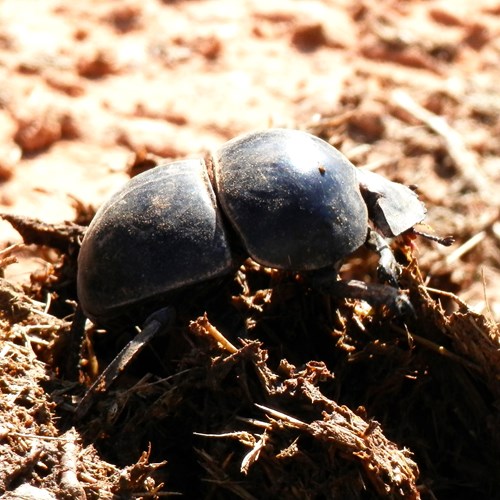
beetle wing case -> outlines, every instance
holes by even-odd
[[[216,203],[215,197],[203,160],[192,160],[180,161],[157,167],[133,178],[98,210],[84,237],[78,260],[78,295],[85,314],[92,319],[104,320],[124,306],[220,275],[230,270],[233,265],[229,246]]]
[[[330,266],[348,255],[362,245],[367,238],[368,220],[367,208],[360,193],[354,167],[341,153],[327,143],[309,134],[296,130],[272,129],[241,136],[228,142],[215,153],[213,160],[217,196],[228,219],[233,225],[251,256],[261,264],[275,268],[299,270],[313,270]]]
[[[426,212],[424,204],[419,200],[417,195],[409,188],[403,185],[389,180],[373,172],[358,167],[357,174],[362,194],[365,199],[371,219],[384,236],[389,237],[393,237],[401,234],[420,222],[425,218]]]

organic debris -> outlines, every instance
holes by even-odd
[[[184,327],[185,315],[195,314],[201,305],[192,304],[160,336],[154,320],[119,353],[114,360],[106,355],[108,366],[89,390],[76,381],[59,379],[61,358],[50,354],[70,331],[69,324],[53,318],[45,325],[34,324],[38,307],[22,292],[11,290],[11,303],[24,303],[25,315],[6,314],[5,331],[10,333],[2,351],[3,371],[8,374],[15,353],[18,367],[16,379],[30,378],[33,396],[21,392],[30,401],[21,425],[11,421],[4,430],[12,466],[5,469],[4,489],[9,489],[29,478],[31,484],[58,495],[93,498],[96,482],[102,490],[147,492],[180,491],[189,496],[222,496],[229,491],[240,498],[283,497],[414,498],[434,494],[453,477],[463,477],[467,468],[467,484],[455,483],[472,491],[494,492],[497,479],[491,472],[498,464],[500,418],[492,403],[498,398],[499,359],[497,326],[471,310],[455,296],[425,287],[416,260],[408,263],[402,279],[409,289],[417,316],[405,324],[388,312],[370,310],[350,300],[335,299],[307,289],[292,277],[269,271],[248,260],[240,270],[232,306],[219,297],[204,316]],[[115,481],[116,468],[106,463],[99,474],[94,470],[91,482],[80,479],[88,467],[77,452],[81,440],[94,445],[109,463],[126,464],[149,442],[152,447],[141,463],[145,466],[150,458],[167,464],[148,466],[141,479]],[[104,345],[97,330],[87,332],[82,361],[92,355],[101,360],[118,332],[108,331]],[[43,441],[47,435],[56,447],[17,447],[13,437]],[[44,476],[38,469],[43,453],[65,474]],[[14,399],[1,410],[10,413],[20,402],[15,383],[4,377]],[[448,315],[432,295],[457,301],[459,310]],[[126,339],[133,333],[133,325],[118,327]],[[80,381],[93,376],[82,363]],[[21,354],[31,360],[28,368],[19,363]],[[15,453],[28,454],[19,467]],[[262,290],[268,289],[271,295],[262,303]],[[241,326],[231,329],[237,315]],[[58,428],[54,426],[55,411],[59,416]],[[480,460],[484,468],[471,467]],[[33,422],[25,429],[27,418]]]

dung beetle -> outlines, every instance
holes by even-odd
[[[426,216],[425,207],[411,189],[374,173],[356,168],[340,152],[323,140],[302,131],[285,129],[272,129],[247,134],[231,140],[205,159],[188,159],[158,166],[131,179],[98,210],[83,239],[79,255],[77,284],[79,301],[85,315],[96,323],[104,324],[120,316],[130,308],[163,297],[170,292],[230,273],[241,263],[234,248],[243,248],[245,254],[264,266],[298,272],[312,277],[312,282],[331,283],[331,291],[340,290],[345,296],[356,296],[375,303],[384,301],[397,308],[409,300],[397,288],[398,267],[384,237],[393,237],[409,231]],[[344,259],[365,243],[380,254],[379,269],[381,278],[389,285],[379,285],[374,293],[363,282],[349,283],[338,281],[336,274]]]

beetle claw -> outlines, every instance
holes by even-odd
[[[390,263],[390,266],[383,263],[381,258],[378,265],[377,270],[377,274],[380,281],[384,283],[387,283],[393,287],[397,288],[399,287],[398,278],[400,274],[400,270],[399,267],[395,261]]]
[[[377,271],[379,279],[382,283],[387,283],[393,287],[399,288],[398,280],[400,273],[400,266],[396,261],[393,253],[386,241],[382,236],[372,229],[369,229],[368,236],[366,243],[369,247],[379,255],[379,261]]]
[[[397,316],[402,317],[411,317],[412,319],[416,319],[416,312],[408,296],[404,292],[399,292],[394,298],[392,304],[388,304],[391,309]]]

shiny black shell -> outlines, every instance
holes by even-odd
[[[368,226],[368,214],[366,205],[360,193],[355,167],[337,150],[321,139],[301,131],[285,129],[275,129],[267,131],[252,133],[233,139],[220,148],[214,156],[213,163],[217,196],[225,214],[241,238],[246,249],[253,259],[268,267],[297,270],[313,270],[330,266],[354,251],[366,241]]]
[[[157,167],[133,178],[98,210],[85,235],[79,255],[77,284],[80,303],[86,316],[95,321],[103,321],[116,315],[126,306],[158,296],[175,289],[209,279],[228,272],[233,266],[231,254],[214,193],[203,161],[194,159],[176,162]]]

